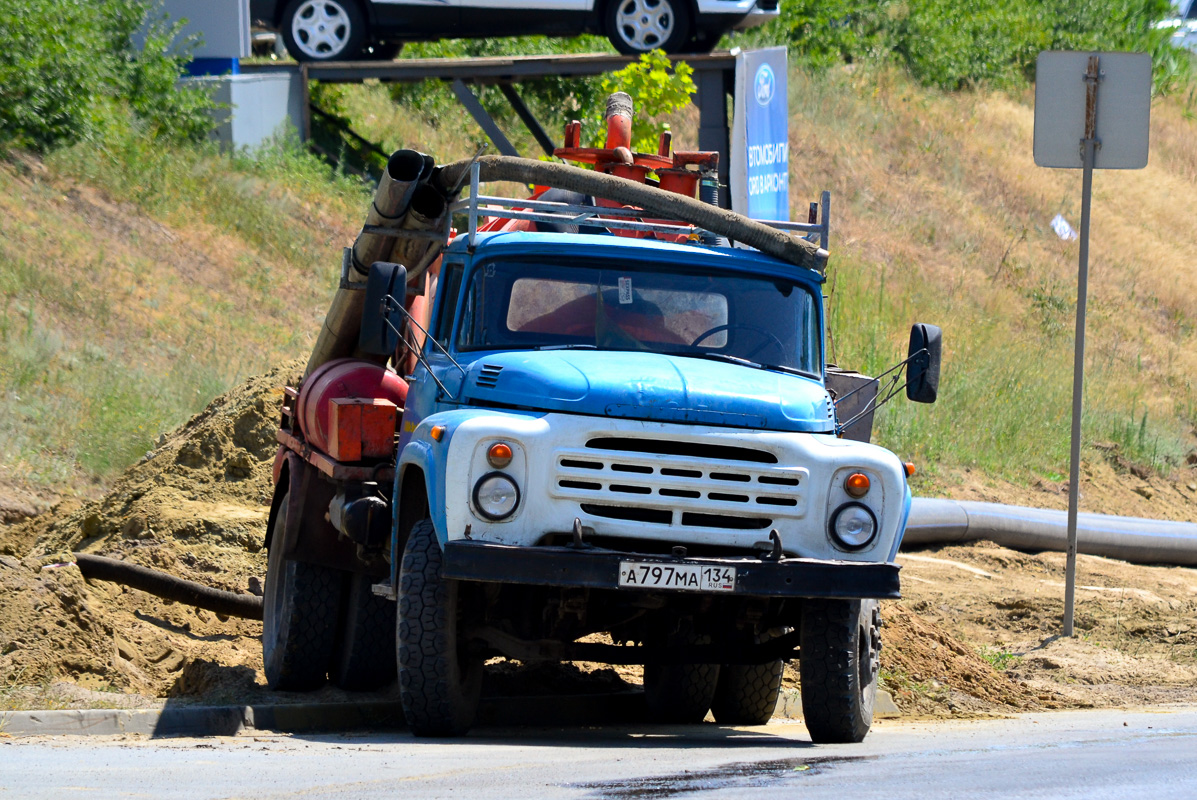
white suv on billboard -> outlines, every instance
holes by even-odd
[[[299,61],[322,61],[394,58],[404,42],[448,38],[486,38],[538,34],[566,37],[588,32],[606,35],[619,52],[633,55],[659,48],[669,53],[710,51],[725,32],[756,26],[779,16],[778,0],[251,0],[251,13],[256,22],[279,31],[291,55]]]

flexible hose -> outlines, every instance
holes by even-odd
[[[789,263],[822,272],[826,269],[828,253],[814,244],[731,211],[707,204],[686,196],[661,190],[629,180],[564,164],[504,156],[486,156],[478,159],[481,181],[507,181],[554,187],[610,200],[643,209],[646,217],[685,220],[712,232],[743,243]],[[447,195],[467,180],[472,161],[468,159],[445,165],[434,179]]]
[[[914,497],[902,546],[967,542],[986,539],[1010,548],[1027,551],[1067,551],[1067,512],[979,502]],[[1079,553],[1103,556],[1135,563],[1197,566],[1197,524],[1085,513],[1080,513],[1077,524],[1077,544]]]
[[[240,594],[217,589],[124,561],[83,553],[74,553],[76,563],[85,578],[112,582],[138,589],[165,599],[212,611],[218,614],[256,620],[263,618],[262,599],[252,595]]]

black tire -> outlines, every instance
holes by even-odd
[[[862,741],[871,727],[879,670],[880,632],[880,613],[876,600],[807,600],[803,608],[800,638],[800,673],[802,706],[805,724],[814,743],[853,743]]]
[[[288,52],[299,62],[324,62],[359,58],[369,39],[366,19],[355,0],[291,0],[284,9],[279,26]]]
[[[719,683],[710,708],[717,723],[729,725],[766,725],[774,714],[781,687],[785,661],[777,660],[766,664],[748,665],[724,665],[720,668]]]
[[[334,569],[283,558],[284,532],[286,526],[288,497],[285,493],[275,521],[269,551],[263,603],[263,658],[265,675],[270,689],[288,691],[310,691],[324,684],[335,645],[344,574]]]
[[[387,61],[394,60],[403,49],[404,42],[400,41],[387,41],[383,42],[375,42],[363,48],[362,52],[360,57],[365,60],[376,61]]]
[[[481,690],[482,659],[465,653],[458,632],[464,595],[462,582],[442,578],[442,551],[431,520],[426,519],[414,524],[405,546],[400,574],[397,651],[400,698],[409,727],[416,736],[434,737],[459,736],[467,732],[476,718]]]
[[[720,668],[719,664],[650,664],[645,666],[643,682],[650,720],[654,722],[685,724],[695,724],[703,721],[714,699],[719,680]],[[681,633],[669,637],[669,641],[680,645],[708,643],[710,638],[697,635],[685,628]]]
[[[334,685],[349,691],[372,691],[391,683],[396,677],[395,642],[397,605],[393,600],[373,594],[372,586],[377,580],[367,575],[353,574],[347,580],[338,640],[330,672],[330,678]]]
[[[626,55],[639,55],[654,49],[661,49],[670,54],[679,53],[690,39],[691,17],[689,0],[608,0],[604,15],[604,32],[617,50]]]

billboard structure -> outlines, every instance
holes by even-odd
[[[786,47],[777,47],[738,53],[736,65],[730,177],[733,210],[755,219],[790,221],[787,68]]]

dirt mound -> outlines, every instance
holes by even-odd
[[[229,694],[228,680],[199,679],[207,664],[219,663],[236,675],[242,690],[260,682],[260,622],[221,620],[212,613],[169,602],[110,583],[84,581],[68,553],[80,551],[116,557],[230,591],[259,591],[265,570],[264,533],[271,492],[271,471],[282,388],[302,370],[302,362],[293,362],[251,380],[221,396],[179,429],[162,437],[155,449],[127,471],[107,495],[94,503],[65,503],[42,515],[0,530],[0,665],[0,685],[39,684],[62,678],[92,689],[142,693],[160,697]]]
[[[957,715],[982,712],[1061,707],[1062,703],[1052,692],[1039,692],[999,671],[970,647],[941,628],[919,617],[900,604],[886,603],[884,609],[882,664],[883,682],[893,695],[896,703],[907,713]]]
[[[1021,553],[984,541],[965,545],[936,546],[901,554],[904,602],[913,614],[910,619],[966,642],[1005,669],[1001,672],[1046,707],[1124,706],[1158,702],[1192,702],[1197,699],[1197,572],[1187,567],[1138,565],[1096,556],[1078,555],[1074,639],[1061,637],[1066,554],[1058,552]],[[935,672],[919,668],[918,675],[933,676]]]

